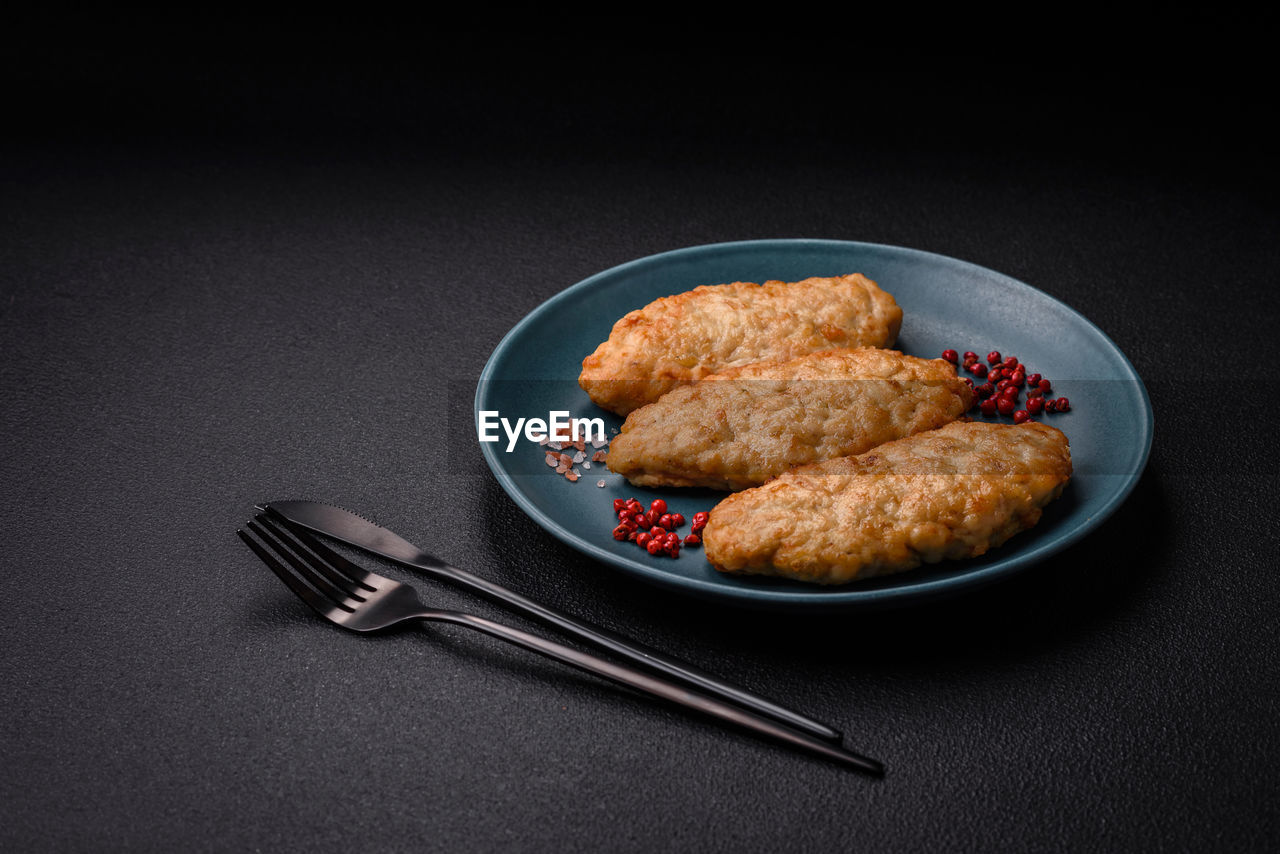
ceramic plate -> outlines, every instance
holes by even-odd
[[[613,541],[613,498],[634,496],[646,503],[659,496],[690,519],[697,510],[709,510],[724,495],[710,490],[637,489],[597,462],[573,484],[545,465],[545,448],[522,438],[510,453],[505,439],[481,445],[486,460],[503,489],[538,525],[571,546],[613,568],[674,590],[753,607],[826,610],[906,604],[962,591],[1021,571],[1077,541],[1101,524],[1129,495],[1146,464],[1154,430],[1147,392],[1128,360],[1103,332],[1075,310],[1028,285],[980,266],[924,251],[882,245],[828,240],[764,240],[697,246],[643,258],[603,271],[557,294],[528,315],[503,338],[483,369],[475,399],[476,413],[493,410],[511,422],[565,410],[573,417],[603,419],[610,436],[623,420],[596,407],[576,383],[582,360],[607,338],[616,319],[655,300],[704,284],[864,273],[896,298],[905,315],[896,347],[911,355],[935,358],[946,348],[1011,354],[1052,380],[1055,394],[1070,398],[1072,410],[1041,419],[1065,431],[1070,442],[1075,473],[1062,498],[1048,506],[1038,526],[978,559],[940,563],[893,576],[829,588],[781,580],[723,575],[710,568],[700,548],[685,548],[678,559],[650,556],[632,543]]]

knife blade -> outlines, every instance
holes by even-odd
[[[310,500],[286,500],[261,504],[259,508],[318,534],[324,535],[405,566],[471,589],[536,619],[652,670],[831,742],[842,743],[842,734],[834,728],[737,687],[722,682],[711,675],[650,648],[528,599],[509,589],[448,564],[424,551],[393,532],[343,508]]]

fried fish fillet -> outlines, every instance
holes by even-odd
[[[785,360],[820,350],[863,346],[888,347],[895,343],[903,315],[892,296],[860,273],[828,278],[815,277],[792,283],[770,280],[761,285],[744,282],[704,286],[655,301],[622,317],[614,326],[608,339],[584,360],[579,383],[596,405],[622,415],[653,401],[671,389],[725,369],[757,362]]]
[[[713,509],[703,535],[708,560],[719,570],[732,573],[773,575],[822,584],[838,584],[913,568],[923,563],[978,556],[1038,522],[1044,506],[1061,494],[1073,471],[1067,439],[1059,429],[1033,422],[1016,425],[956,421],[941,428],[884,444],[869,452],[797,468],[764,485],[728,497]]]
[[[972,404],[973,392],[947,361],[919,359],[892,350],[860,348],[819,351],[786,361],[751,364],[708,376],[695,384],[678,387],[656,401],[632,412],[610,444],[607,466],[638,486],[695,486],[734,490],[759,485],[799,465],[861,453],[883,443],[941,426],[960,417]]]

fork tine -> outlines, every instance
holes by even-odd
[[[288,587],[311,608],[326,617],[337,605],[308,586],[292,573],[266,549],[242,529],[238,529],[236,533],[259,558]],[[253,523],[248,523],[248,527],[258,532]]]
[[[333,605],[349,612],[354,612],[354,606],[346,604],[348,599],[364,601],[363,597],[350,595],[344,588],[336,586],[323,575],[312,569],[298,557],[291,545],[278,536],[277,532],[268,530],[255,520],[247,523],[247,527],[264,543],[293,567],[294,573],[320,594],[330,600]]]
[[[274,535],[278,540],[288,546],[295,556],[309,564],[315,572],[320,573],[328,582],[348,596],[363,601],[367,598],[367,592],[375,592],[377,588],[364,583],[356,576],[367,575],[358,567],[330,551],[330,555],[338,560],[326,562],[324,555],[320,553],[323,547],[311,537],[290,531],[260,513],[256,518],[257,523]],[[343,563],[349,570],[348,574],[342,573]]]
[[[265,513],[258,516],[259,521],[270,526],[273,531],[286,530],[300,543],[304,545],[321,560],[312,564],[322,571],[329,567],[344,575],[349,582],[353,582],[371,592],[375,592],[386,579],[353,563],[329,547],[304,528],[285,517],[276,510],[268,507]]]

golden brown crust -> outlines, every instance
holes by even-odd
[[[696,384],[679,387],[629,415],[620,433],[611,441],[608,467],[638,486],[695,486],[733,490],[758,485],[798,465],[864,452],[880,444],[947,424],[967,412],[974,395],[949,362],[915,358],[889,349],[859,348],[820,351],[782,362],[756,363],[708,376]]]
[[[895,343],[903,315],[893,298],[864,276],[853,274],[829,278],[815,277],[792,283],[770,280],[761,285],[743,282],[705,286],[658,300],[617,320],[608,339],[584,360],[579,383],[597,405],[623,415],[658,398],[671,389],[728,368],[764,361],[782,361],[820,350],[863,346],[886,347]]]
[[[978,556],[1038,522],[1044,506],[1060,495],[1072,472],[1070,452],[1066,437],[1056,428],[1033,422],[1015,425],[955,421],[944,427],[887,443],[867,453],[800,467],[762,486],[730,496],[713,509],[703,535],[707,558],[718,570],[734,573],[774,575],[822,584],[839,584],[944,560]]]

